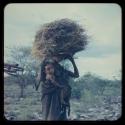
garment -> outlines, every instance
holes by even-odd
[[[59,96],[60,92],[59,88],[58,88],[54,86],[52,88],[52,84],[50,83],[45,83],[48,84],[48,87],[45,87],[44,83],[42,86],[42,95],[43,93],[42,102],[42,107],[43,119],[46,120],[59,120],[59,117],[61,109],[60,101]]]
[[[67,120],[66,113],[66,108],[63,109],[64,111],[62,115],[61,116],[62,111],[61,108],[60,95],[61,89],[59,87],[55,86],[50,82],[52,81],[47,81],[46,83],[45,77],[44,79],[45,75],[43,71],[43,74],[40,74],[44,76],[44,77],[42,77],[43,84],[42,85],[42,107],[43,119],[46,120]],[[55,70],[55,75],[56,81],[60,84],[65,85],[63,84],[68,84],[69,77],[72,76],[72,72],[68,71],[61,66],[60,64],[56,63],[54,64]],[[44,65],[45,67],[44,63],[43,65],[41,70],[44,70]]]

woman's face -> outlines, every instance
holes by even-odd
[[[53,74],[54,72],[54,66],[51,64],[47,64],[45,67],[45,73],[48,74]]]

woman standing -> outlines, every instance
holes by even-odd
[[[74,68],[74,72],[69,71],[65,69],[59,63],[61,60],[62,56],[58,56],[60,55],[56,56],[53,56],[51,60],[47,59],[44,60],[41,66],[41,76],[40,81],[42,81],[42,106],[43,120],[67,120],[67,118],[66,114],[67,114],[66,110],[66,106],[64,105],[63,104],[63,109],[60,99],[60,93],[62,88],[51,83],[52,82],[51,80],[47,82],[46,81],[46,71],[48,66],[51,65],[54,67],[54,71],[55,81],[61,85],[62,86],[68,85],[69,81],[69,78],[72,77],[76,78],[79,77],[79,73],[73,58],[70,56],[65,56],[65,59],[69,59],[71,62]]]

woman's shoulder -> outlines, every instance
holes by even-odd
[[[57,63],[55,63],[55,68],[61,71],[65,69],[64,68],[61,64]]]

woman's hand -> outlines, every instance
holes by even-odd
[[[70,55],[68,55],[68,59],[72,62],[74,61],[73,57]]]
[[[74,61],[73,57],[72,56],[68,54],[64,54],[63,57],[63,59],[69,59],[70,61]]]

